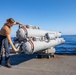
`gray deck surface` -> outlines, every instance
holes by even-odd
[[[41,59],[37,59],[35,54],[31,55],[21,54],[14,54],[16,55],[11,55],[11,60],[10,60],[12,67],[11,69],[7,68],[3,65],[5,65],[5,62],[3,58],[2,66],[0,68],[0,75],[76,75],[76,56],[74,55],[55,55],[55,57],[53,58],[48,59],[46,58]]]

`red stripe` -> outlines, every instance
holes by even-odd
[[[30,45],[31,43],[32,49],[34,49],[34,45],[32,41],[29,41]]]
[[[27,32],[27,29],[24,27],[21,28],[26,32]]]

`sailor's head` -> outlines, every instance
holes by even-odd
[[[15,21],[13,18],[8,18],[6,21],[7,25],[11,27],[14,25]]]

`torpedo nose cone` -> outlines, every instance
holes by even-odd
[[[22,47],[23,51],[27,54],[31,54],[32,53],[32,49],[30,44],[31,43],[28,42],[24,43]]]

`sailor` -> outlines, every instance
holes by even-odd
[[[10,32],[11,34],[11,27],[16,24],[22,25],[23,24],[19,22],[15,22],[13,18],[10,18],[6,20],[6,22],[2,28],[1,27],[0,34],[0,67],[2,62],[2,57],[3,45],[5,49],[5,66],[9,68],[11,68],[10,61],[9,63],[10,57],[10,52],[8,44],[9,43],[12,47],[15,52],[19,51],[15,48],[15,47],[11,39]]]

